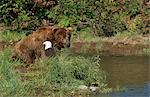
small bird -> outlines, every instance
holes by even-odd
[[[46,46],[45,47],[44,50],[45,48],[45,54],[47,57],[51,57],[55,55],[55,51],[53,47],[53,45],[51,41],[46,41],[42,43]]]
[[[45,45],[45,50],[50,49],[48,48],[52,48],[52,44],[51,41],[46,41],[42,43]]]

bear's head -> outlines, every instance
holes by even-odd
[[[71,35],[72,29],[73,28],[70,27],[66,28],[53,28],[53,34],[55,39],[54,40],[54,47],[58,48],[59,49],[66,47],[69,48],[70,46]]]

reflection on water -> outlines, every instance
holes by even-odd
[[[149,82],[150,81],[149,79],[150,75],[148,74],[150,74],[149,69],[150,71],[149,57],[147,56],[117,56],[119,57],[115,56],[102,56],[101,59],[102,59],[101,62],[103,69],[106,71],[107,75],[108,86],[115,88],[119,86],[123,86],[136,85],[143,85]]]
[[[107,74],[107,82],[109,87],[114,88],[116,89],[118,86],[121,87],[125,87],[125,89],[124,91],[114,92],[107,94],[100,94],[93,96],[96,97],[150,97],[150,71],[149,73],[150,67],[150,60],[148,56],[102,56],[101,59],[102,59],[101,61],[102,67]]]

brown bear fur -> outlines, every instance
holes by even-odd
[[[51,26],[46,26],[48,27],[43,27],[38,29],[28,36],[23,39],[17,43],[16,44],[13,49],[13,53],[12,58],[14,59],[18,58],[22,60],[24,63],[29,64],[33,63],[35,59],[42,58],[44,58],[46,56],[43,44],[44,41],[48,41],[47,40],[52,42],[53,46],[59,49],[66,47],[69,47],[70,45],[71,30],[73,29],[69,28],[62,28]]]

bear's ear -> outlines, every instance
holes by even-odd
[[[53,33],[55,33],[60,29],[56,27],[52,29]]]
[[[54,27],[53,32],[55,36],[61,36],[59,35],[63,36],[66,35],[67,30],[64,28],[55,28]]]
[[[67,32],[69,32],[69,33],[73,31],[72,27],[68,27],[67,29],[66,27]]]
[[[56,27],[55,26],[52,30],[54,41],[58,36],[60,31],[58,30],[61,28]]]

